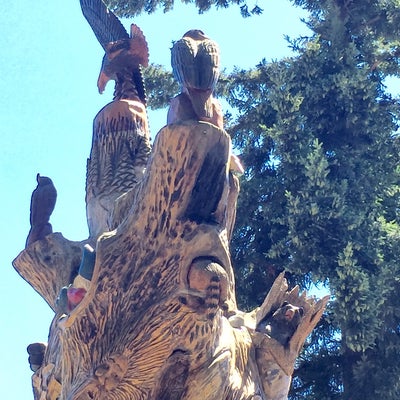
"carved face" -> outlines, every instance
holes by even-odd
[[[147,43],[143,33],[137,25],[133,24],[131,26],[131,37],[117,40],[108,43],[104,45],[105,53],[103,59],[100,73],[97,84],[100,94],[104,91],[108,80],[117,80],[117,75],[122,73],[127,70],[134,71],[138,69],[140,65],[145,67],[148,66],[149,56]]]
[[[100,72],[97,83],[98,89],[100,93],[103,93],[109,80],[116,80],[118,74],[125,70],[130,69],[133,71],[139,67],[140,61],[138,56],[130,51],[130,39],[128,40],[121,40],[109,43],[107,50],[103,58]]]
[[[304,311],[302,307],[298,307],[285,301],[273,314],[268,316],[263,320],[260,323],[257,327],[257,331],[264,333],[275,339],[283,345],[286,345],[298,327],[304,314]]]

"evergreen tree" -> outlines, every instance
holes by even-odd
[[[240,115],[231,129],[236,147],[240,149],[247,169],[242,185],[236,232],[233,247],[238,275],[247,292],[240,295],[248,306],[256,304],[260,294],[268,290],[272,276],[284,268],[289,271],[290,280],[306,287],[312,282],[324,282],[333,294],[331,309],[303,355],[296,372],[292,399],[365,399],[374,398],[398,399],[400,394],[400,369],[396,360],[400,354],[399,280],[398,172],[399,152],[396,131],[400,104],[385,91],[384,78],[389,74],[399,74],[399,3],[394,1],[330,1],[294,1],[310,11],[309,26],[313,33],[311,37],[290,41],[297,53],[295,57],[270,64],[263,62],[252,71],[235,73],[228,88],[231,104],[238,107]]]
[[[162,9],[165,13],[173,9],[175,2],[174,0],[139,0],[135,1],[119,0],[109,0],[105,2],[109,8],[122,17],[131,17],[139,14],[145,12],[150,14],[154,12],[158,9]],[[203,13],[213,7],[220,8],[226,8],[233,4],[239,7],[239,11],[243,17],[248,17],[259,14],[263,11],[256,2],[247,4],[247,2],[243,0],[182,0],[183,3],[190,4],[195,4],[199,11],[199,13]]]

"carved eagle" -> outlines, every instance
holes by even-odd
[[[207,37],[202,30],[195,29],[186,32],[180,40],[176,41],[171,49],[171,63],[174,75],[181,86],[181,94],[179,98],[179,106],[172,104],[172,109],[169,118],[169,123],[176,120],[183,119],[191,113],[188,109],[190,103],[194,113],[198,120],[204,120],[212,122],[216,120],[215,114],[221,112],[219,105],[213,97],[213,92],[219,77],[220,57],[219,48],[216,42]]]
[[[129,35],[118,18],[105,5],[101,0],[80,0],[83,14],[89,23],[97,39],[105,51],[97,85],[101,94],[109,80],[115,80],[114,100],[103,108],[94,119],[92,145],[90,156],[87,165],[86,194],[86,205],[90,237],[97,238],[101,233],[114,229],[117,222],[113,216],[117,198],[125,196],[128,192],[133,193],[137,184],[142,178],[151,149],[146,107],[145,91],[140,66],[147,66],[149,58],[147,42],[139,27],[132,23]],[[126,216],[130,205],[126,202],[120,208],[119,222]]]
[[[80,2],[83,14],[89,23],[97,39],[105,51],[101,68],[97,84],[99,92],[103,92],[109,80],[115,80],[116,86],[114,97],[118,99],[125,98],[133,98],[137,97],[145,104],[145,94],[141,70],[141,66],[148,67],[149,55],[147,42],[143,33],[137,25],[131,24],[130,36],[116,15],[111,12],[101,0],[80,0]]]

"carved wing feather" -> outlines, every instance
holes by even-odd
[[[101,46],[106,50],[106,45],[111,42],[117,41],[123,39],[129,39],[129,35],[128,33],[120,21],[106,6],[101,0],[80,0],[80,2],[83,14],[87,20]]]
[[[136,24],[131,24],[131,36],[132,44],[130,52],[138,57],[138,61],[142,66],[147,67],[149,60],[149,51],[147,42],[145,37],[142,31]]]
[[[192,82],[196,82],[196,74],[195,61],[196,48],[192,45],[194,45],[194,40],[183,38],[175,42],[171,50],[171,63],[174,75],[177,80],[181,86],[186,87],[190,86],[191,88]]]
[[[219,49],[217,45],[214,41],[210,40],[205,40],[199,44],[196,60],[197,59],[198,70],[202,73],[199,74],[199,88],[207,88],[214,89],[216,84],[219,77]]]
[[[175,42],[171,50],[171,63],[175,77],[182,86],[190,89],[213,90],[218,79],[219,73],[219,50],[217,44],[211,40],[205,39],[200,41],[188,37],[184,37],[176,42]]]

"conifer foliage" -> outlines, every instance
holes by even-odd
[[[327,1],[296,1],[292,2],[310,11],[309,27],[312,33],[309,37],[288,41],[295,51],[294,57],[272,63],[262,62],[251,71],[235,71],[227,88],[229,101],[239,109],[239,116],[231,127],[233,138],[247,168],[244,176],[233,248],[242,304],[253,307],[279,271],[286,268],[292,281],[307,287],[312,283],[323,283],[332,294],[331,307],[303,354],[298,366],[291,395],[291,399],[398,399],[400,395],[400,367],[396,360],[400,355],[400,318],[398,293],[400,288],[399,215],[399,150],[398,135],[399,101],[386,92],[384,80],[388,75],[399,75],[400,4],[394,1]]]
[[[138,0],[134,1],[130,0],[110,0],[106,2],[108,7],[114,11],[114,12],[123,17],[131,17],[139,14],[143,12],[150,14],[160,9],[166,12],[170,11],[174,8],[175,0]],[[261,14],[263,10],[257,3],[252,1],[248,3],[244,0],[180,0],[184,3],[189,4],[194,4],[199,11],[199,13],[203,13],[213,7],[219,8],[227,8],[232,4],[238,7],[240,14],[244,17]]]
[[[262,61],[250,71],[236,70],[221,80],[220,91],[236,112],[227,127],[246,169],[241,184],[236,227],[231,249],[234,261],[240,307],[249,309],[258,305],[279,272],[286,270],[289,281],[307,289],[312,284],[324,285],[332,294],[330,307],[305,348],[295,371],[291,399],[396,400],[400,398],[400,238],[399,200],[400,192],[399,99],[389,94],[384,83],[388,76],[400,77],[400,2],[395,0],[291,0],[292,4],[308,11],[309,36],[287,40],[294,51],[293,57],[272,62]],[[172,82],[160,89],[157,77],[170,75],[154,67],[147,76],[151,106],[162,107],[173,88]],[[169,9],[173,2],[156,0],[136,4],[134,13],[153,10],[159,6]],[[239,1],[196,0],[200,12],[214,5],[227,6],[233,3],[251,9]],[[125,1],[110,1],[111,5],[125,15],[133,13]]]

